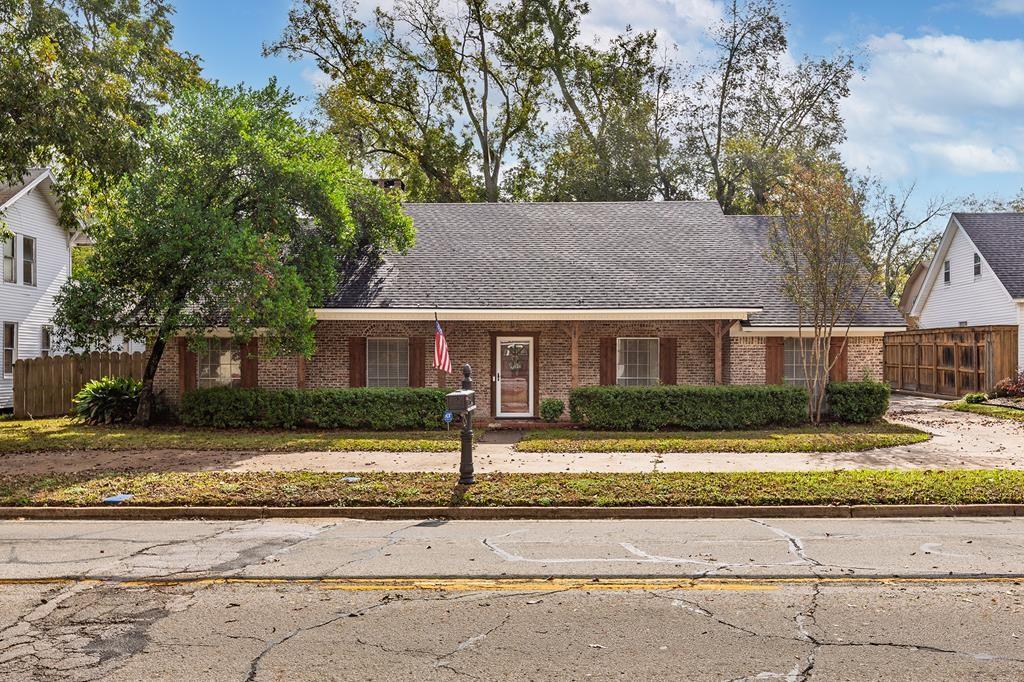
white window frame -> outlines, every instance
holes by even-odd
[[[0,328],[0,344],[2,344],[2,350],[0,350],[0,372],[3,378],[12,378],[14,364],[18,359],[18,346],[19,326],[17,322],[3,322]],[[9,325],[13,329],[12,336],[12,346],[7,346],[7,330]],[[6,360],[8,351],[11,351],[11,360],[10,369],[8,369]]]
[[[40,329],[40,357],[49,357],[52,353],[52,346],[53,330],[52,325],[42,325]]]
[[[652,386],[660,384],[661,369],[660,364],[660,337],[617,337],[616,342],[615,367],[615,384],[621,386]],[[630,364],[622,359],[623,343],[631,341],[641,341],[654,342],[654,350],[653,361],[654,377],[643,377],[637,376],[633,377],[625,375],[625,368]]]
[[[213,337],[206,340],[207,347],[196,354],[196,388],[208,388],[224,386],[237,387],[242,386],[242,350],[232,337]],[[219,368],[223,366],[222,355],[225,351],[225,342],[227,342],[228,348],[233,353],[237,351],[237,363],[233,357],[227,363],[231,376],[225,380],[220,375]],[[216,376],[203,377],[203,367],[214,367],[213,363],[207,361],[213,349],[215,343],[218,356],[218,361],[216,365],[218,371]],[[237,367],[237,378],[234,371]]]
[[[31,286],[35,287],[37,283],[38,263],[39,259],[38,254],[38,242],[36,238],[24,235],[21,236],[22,245],[22,283],[27,286]],[[27,250],[26,243],[31,242],[32,259],[31,260],[26,257]],[[25,268],[31,266],[31,278],[25,276]]]
[[[6,284],[17,284],[17,242],[16,235],[12,235],[8,238],[3,240],[0,244],[0,255],[2,255],[2,272],[0,272],[0,281]],[[10,265],[10,279],[8,279],[7,272],[8,262]],[[7,254],[7,245],[10,245],[10,255]]]
[[[408,337],[366,337],[366,386],[384,388],[409,388],[409,356],[410,350]],[[385,377],[379,373],[380,365],[378,361],[377,371],[371,374],[371,359],[373,355],[371,351],[371,344],[382,343],[380,342],[405,344],[405,356],[404,373],[402,372],[401,353],[399,355],[397,371],[392,372],[390,366]]]
[[[946,259],[943,264],[943,284],[947,285],[951,284],[951,267],[950,260]]]
[[[496,336],[495,340],[494,355],[494,368],[495,374],[492,378],[494,382],[495,400],[495,416],[502,418],[531,418],[535,416],[535,409],[534,396],[536,388],[535,363],[535,340],[533,336]],[[527,362],[528,396],[528,410],[524,412],[512,412],[505,409],[501,403],[502,383],[503,379],[501,375],[502,359],[501,352],[503,344],[525,344],[528,348]]]
[[[974,255],[973,266],[973,270],[975,279],[981,278],[983,273],[982,261],[979,253],[975,252]]]

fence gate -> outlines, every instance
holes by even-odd
[[[14,415],[19,418],[60,416],[68,414],[72,408],[72,399],[87,382],[107,376],[124,376],[141,380],[144,367],[144,354],[140,352],[132,353],[93,352],[79,355],[56,356],[19,360],[15,362],[13,379]]]
[[[963,327],[911,330],[885,334],[885,378],[895,390],[941,396],[958,397],[973,391],[989,392],[999,380],[1011,376],[1016,370],[1017,361],[1018,327],[1010,325]]]

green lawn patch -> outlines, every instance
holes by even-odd
[[[31,451],[170,449],[245,451],[324,451],[447,452],[459,450],[458,431],[381,432],[373,433],[338,430],[260,430],[175,427],[88,426],[66,418],[0,421],[0,454]]]
[[[729,452],[744,453],[767,452],[846,452],[919,443],[929,439],[929,434],[911,427],[883,422],[873,424],[813,426],[740,431],[702,432],[605,432],[581,430],[555,429],[530,432],[516,447],[521,452],[638,452],[663,453],[686,452]]]
[[[825,472],[662,473],[631,474],[483,474],[477,484],[468,488],[457,485],[457,475],[421,473],[203,472],[84,474],[24,477],[0,477],[0,506],[94,506],[111,493],[133,493],[132,505],[297,506],[682,506],[904,504],[1024,503],[1024,471],[998,470],[903,471],[899,470],[844,470]],[[345,482],[346,475],[359,477],[355,482]]]
[[[950,410],[973,413],[991,417],[1024,422],[1024,410],[1002,406],[983,403],[977,404],[971,404],[960,401],[956,401],[943,404],[942,407]]]

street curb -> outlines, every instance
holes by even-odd
[[[680,519],[801,518],[902,518],[925,517],[1003,517],[1024,516],[1024,504],[921,505],[852,505],[768,506],[600,507],[225,507],[0,507],[0,519],[53,520],[167,520],[186,519],[245,520],[269,518],[348,518],[364,520],[404,520],[427,519],[470,520],[591,520]]]

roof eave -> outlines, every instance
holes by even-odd
[[[447,321],[508,321],[591,320],[627,321],[634,320],[747,320],[750,315],[762,312],[762,307],[655,308],[596,308],[590,309],[576,308],[366,308],[318,308],[313,311],[317,320],[368,320],[413,321],[437,319]]]

